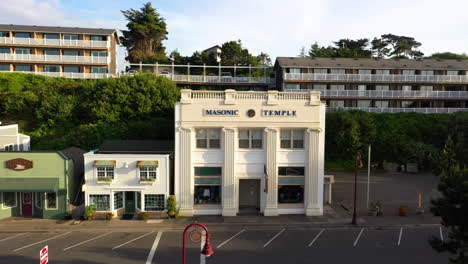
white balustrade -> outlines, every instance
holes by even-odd
[[[0,61],[14,61],[37,62],[55,62],[62,63],[60,62],[71,63],[87,63],[91,64],[95,63],[100,64],[108,64],[110,57],[90,56],[79,56],[57,55],[48,55],[26,54],[0,54]]]
[[[110,48],[110,41],[105,41],[83,40],[74,40],[56,39],[34,38],[26,38],[4,37],[0,37],[0,44],[17,45],[28,45],[35,46],[33,45],[44,46],[58,46],[69,47],[92,48]]]
[[[396,98],[435,98],[464,99],[468,99],[468,91],[413,91],[391,90],[320,90],[321,97],[334,98],[346,98],[350,97],[369,98],[389,98],[387,99]],[[300,90],[287,89],[284,91],[291,92],[306,92],[311,90],[300,89]],[[318,90],[312,90],[315,91],[320,91]]]
[[[108,78],[112,77],[111,74],[103,73],[83,73],[63,72],[33,72],[26,71],[22,72],[18,72],[20,73],[24,73],[41,75],[51,77],[61,77],[75,79],[97,79]],[[6,71],[1,71],[4,72],[8,72]],[[12,73],[14,72],[9,72]]]

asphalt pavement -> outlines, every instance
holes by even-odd
[[[438,225],[427,225],[416,227],[386,227],[382,228],[368,227],[312,228],[299,228],[279,227],[259,229],[237,229],[215,230],[211,232],[211,241],[215,254],[209,258],[203,258],[200,254],[202,242],[193,242],[187,238],[187,263],[272,263],[391,263],[448,263],[448,255],[434,251],[428,244],[428,237],[435,236],[443,239],[446,235],[446,231]],[[0,263],[39,263],[39,250],[47,244],[49,250],[49,263],[83,263],[87,264],[102,263],[159,263],[181,263],[182,249],[182,231],[154,230],[139,232],[91,232],[79,231],[36,233],[0,233]]]

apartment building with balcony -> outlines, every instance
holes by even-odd
[[[64,27],[14,25],[0,24],[0,71],[9,72],[19,72],[32,73],[54,77],[81,78],[101,78],[110,77],[117,74],[118,70],[117,63],[117,46],[120,44],[116,29]]]
[[[276,89],[283,91],[320,91],[322,101],[327,103],[328,110],[349,110],[356,109],[374,112],[410,112],[447,113],[459,111],[468,111],[468,60],[429,60],[393,59],[317,58],[280,57],[275,61]]]

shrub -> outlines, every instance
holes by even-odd
[[[113,213],[109,212],[110,213],[106,213],[106,220],[112,220],[115,215]]]
[[[138,218],[139,220],[143,220],[145,221],[149,219],[149,214],[146,212],[141,212],[138,214]]]
[[[94,218],[94,217],[96,210],[95,206],[91,205],[90,206],[86,206],[85,209],[83,216],[84,219],[87,220],[93,220]]]
[[[178,212],[176,206],[177,206],[176,202],[176,198],[175,195],[170,195],[167,200],[167,202],[166,206],[167,212],[170,217],[174,217],[177,216]]]

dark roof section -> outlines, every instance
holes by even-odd
[[[110,140],[105,142],[101,145],[96,153],[105,154],[172,154],[174,151],[174,141],[164,140]]]
[[[34,32],[57,33],[70,33],[85,34],[108,35],[112,35],[117,31],[114,29],[92,28],[66,27],[41,26],[31,25],[22,25],[4,24],[0,24],[0,31],[5,31],[28,32]]]
[[[218,45],[214,45],[216,46],[213,46],[202,51],[203,52],[204,52],[211,49],[216,48],[220,48],[221,50],[222,47]]]
[[[291,57],[278,57],[275,63],[275,67],[279,66],[283,67],[326,68],[344,68],[351,69],[349,68],[366,69],[404,69],[437,70],[468,70],[468,60],[446,60],[424,59],[419,60],[413,59],[383,59],[361,58],[313,58]]]

